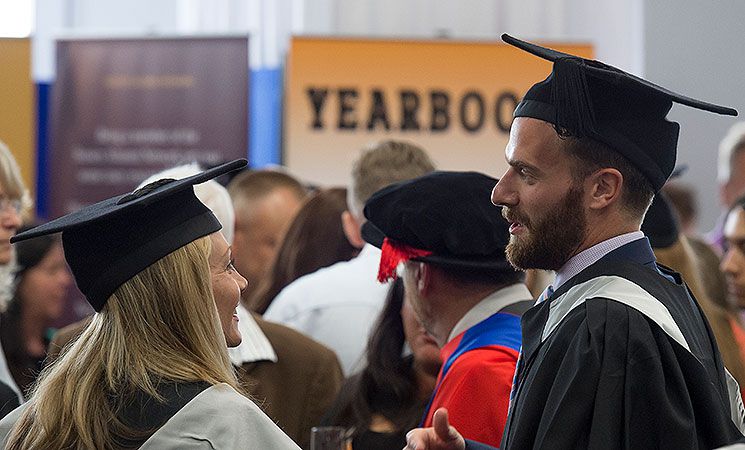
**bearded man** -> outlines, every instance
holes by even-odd
[[[734,110],[683,97],[607,65],[550,50],[503,35],[505,42],[555,63],[550,77],[532,87],[517,108],[505,154],[510,167],[492,191],[492,203],[503,206],[503,214],[511,224],[507,258],[516,267],[555,270],[557,279],[522,318],[522,349],[513,386],[510,410],[501,445],[502,449],[712,449],[743,441],[743,409],[736,383],[723,367],[714,337],[699,307],[680,275],[656,263],[650,244],[639,228],[648,206],[674,169],[679,124],[665,120],[673,101],[716,113],[736,115]],[[466,449],[461,435],[449,425],[446,410],[436,412],[433,428],[416,430],[408,435],[408,449]],[[486,448],[470,441],[467,448]]]

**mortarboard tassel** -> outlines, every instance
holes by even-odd
[[[383,242],[381,250],[381,256],[377,280],[382,283],[386,282],[391,279],[395,279],[397,266],[402,262],[407,261],[413,258],[431,255],[431,251],[419,249],[395,242],[386,237]]]
[[[166,178],[154,181],[130,193],[123,196],[118,200],[116,204],[119,205],[132,201],[141,197],[147,194],[160,187],[170,183],[177,180],[171,178]]]
[[[580,58],[561,57],[554,62],[553,75],[553,82],[551,86],[551,100],[555,110],[555,127],[558,134],[563,137],[584,137],[596,135],[595,127],[596,121],[590,93],[584,67],[586,63]]]

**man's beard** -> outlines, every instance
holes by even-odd
[[[511,235],[509,243],[506,248],[506,255],[508,260],[515,268],[523,270],[528,269],[558,270],[572,257],[584,239],[586,231],[586,217],[581,208],[581,201],[584,191],[581,187],[577,189],[572,186],[559,205],[553,207],[547,204],[547,214],[541,217],[535,217],[531,220],[521,214],[519,210],[503,207],[503,215],[511,222],[517,222],[524,226],[525,231],[522,236]]]

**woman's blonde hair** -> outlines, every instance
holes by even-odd
[[[732,330],[729,313],[712,301],[704,288],[702,281],[702,272],[696,255],[684,234],[679,234],[678,238],[672,246],[665,248],[655,248],[654,252],[658,262],[680,273],[683,279],[693,293],[707,318],[714,334],[725,366],[742,387],[745,382],[745,370],[738,345]]]
[[[156,389],[160,380],[179,381],[204,381],[211,384],[226,383],[239,390],[229,358],[212,291],[208,257],[211,248],[210,237],[205,237],[194,241],[164,257],[123,284],[110,298],[79,338],[67,347],[60,359],[42,372],[27,408],[12,431],[7,449],[119,448],[122,442],[137,436],[138,430],[130,430],[118,417],[119,408],[138,391],[143,391],[153,397],[161,399]]]

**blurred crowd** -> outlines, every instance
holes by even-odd
[[[385,141],[363,151],[350,171],[352,182],[348,187],[319,188],[307,185],[280,168],[241,171],[224,187],[213,181],[197,186],[197,196],[215,212],[233,249],[236,269],[250,282],[239,307],[244,342],[230,353],[231,361],[251,396],[290,437],[307,449],[312,426],[339,425],[349,429],[356,449],[404,447],[406,431],[419,424],[435,385],[442,360],[438,342],[422,327],[406,298],[401,280],[379,284],[376,278],[380,251],[361,237],[364,203],[377,191],[389,185],[428,174],[436,168],[423,149],[409,142]],[[708,236],[699,233],[696,189],[675,178],[661,190],[670,210],[647,214],[659,223],[645,225],[659,262],[681,273],[708,317],[725,363],[742,387],[745,382],[745,209],[745,126],[738,123],[720,143],[718,168],[722,210],[715,229]],[[8,147],[0,146],[2,226],[3,304],[0,333],[5,362],[0,368],[0,377],[14,406],[28,396],[37,376],[89,322],[89,318],[60,330],[54,329],[73,281],[58,236],[45,236],[10,246],[9,237],[34,225],[30,199]],[[540,271],[529,276],[530,299],[535,299],[551,280],[551,273]],[[153,178],[182,178],[202,170],[191,164],[156,174]]]
[[[234,171],[225,187],[212,179],[195,185],[194,193],[219,222],[233,258],[224,263],[240,291],[240,301],[222,325],[236,389],[249,398],[300,448],[310,448],[312,427],[342,426],[355,450],[406,447],[408,431],[415,427],[437,427],[440,406],[449,409],[449,422],[466,438],[499,447],[508,416],[513,381],[521,352],[521,317],[532,306],[553,295],[554,273],[549,270],[517,270],[505,260],[505,246],[521,224],[518,216],[505,221],[500,210],[489,203],[498,180],[483,174],[439,172],[424,148],[408,141],[388,140],[361,149],[350,171],[349,186],[312,187],[280,167]],[[46,398],[46,386],[74,352],[82,352],[82,343],[106,329],[99,312],[56,330],[70,291],[90,281],[85,273],[68,267],[70,246],[57,234],[43,234],[11,245],[10,238],[38,226],[29,194],[10,149],[0,143],[0,344],[0,411],[3,416],[28,400]],[[714,229],[704,235],[699,228],[698,201],[695,187],[685,183],[685,173],[670,179],[656,196],[641,225],[665,277],[667,268],[679,274],[700,308],[726,368],[745,394],[745,241],[745,123],[737,123],[719,144],[718,176],[721,210]],[[136,197],[156,196],[162,179],[190,179],[207,168],[192,164],[160,172],[133,189]],[[39,399],[19,422],[30,431],[44,404]],[[219,286],[212,281],[217,303]]]

